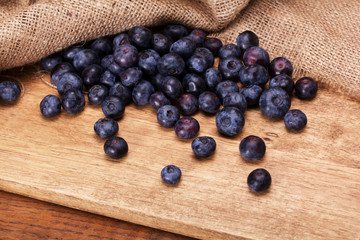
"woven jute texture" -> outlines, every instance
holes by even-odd
[[[226,43],[235,43],[237,35],[244,30],[252,30],[260,37],[260,46],[266,49],[272,58],[283,56],[289,59],[294,65],[294,79],[304,76],[312,76],[324,86],[360,100],[360,31],[360,0],[354,0],[251,0],[124,0],[120,1],[112,0],[0,0],[0,70],[7,69],[35,62],[52,53],[60,50],[72,44],[89,40],[102,36],[115,34],[126,30],[135,25],[158,26],[168,23],[180,23],[193,28],[201,28],[220,38]]]

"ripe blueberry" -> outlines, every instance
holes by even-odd
[[[243,139],[240,143],[239,148],[241,156],[246,160],[259,160],[265,155],[266,147],[265,143],[260,137],[252,135],[250,135]]]
[[[306,100],[310,100],[314,98],[315,98],[318,89],[318,85],[317,82],[313,79],[309,77],[303,77],[298,80],[295,85],[295,91],[296,95],[299,99]]]
[[[216,117],[216,124],[217,128],[220,133],[230,137],[233,136],[237,135],[242,129],[245,123],[245,120],[242,112],[238,108],[232,107],[225,107],[223,108],[217,112]]]
[[[264,169],[260,168],[258,169],[256,169],[249,174],[247,179],[247,183],[249,187],[252,191],[257,192],[257,193],[266,191],[270,186],[271,184],[271,177],[268,171]]]
[[[164,183],[171,185],[173,185],[177,184],[180,180],[182,174],[181,173],[181,169],[174,165],[169,165],[165,167],[164,167],[161,172],[161,177]]]
[[[193,140],[191,146],[194,153],[196,157],[203,158],[205,158],[210,156],[213,154],[214,154],[216,148],[216,144],[215,140],[211,137],[207,136],[201,136],[203,137],[198,137]]]
[[[176,122],[175,127],[175,132],[178,137],[182,139],[190,139],[195,137],[198,133],[200,129],[200,126],[197,120],[196,119],[191,117],[186,116],[181,118]]]
[[[128,145],[126,141],[123,138],[114,136],[107,139],[104,145],[104,150],[107,156],[114,159],[118,159],[123,157],[127,154],[128,150]]]
[[[59,98],[57,96],[53,95],[48,95],[44,97],[40,103],[40,110],[43,116],[47,118],[51,118],[57,116],[61,111],[61,102]]]
[[[307,122],[307,118],[305,114],[300,110],[294,109],[292,109],[285,114],[284,121],[285,125],[288,130],[299,131],[303,129],[306,126]]]

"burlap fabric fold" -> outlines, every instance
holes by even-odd
[[[271,59],[281,55],[291,60],[294,66],[294,78],[307,75],[311,76],[320,81],[322,85],[360,100],[360,31],[360,1],[356,0],[252,0],[133,0],[84,0],[80,1],[70,0],[0,0],[0,70],[7,69],[35,62],[51,53],[55,52],[77,42],[94,39],[100,36],[111,35],[124,31],[135,25],[157,26],[169,23],[182,23],[189,27],[203,28],[221,39],[226,43],[234,43],[238,34],[245,30],[252,30],[260,37],[260,46],[268,50]]]

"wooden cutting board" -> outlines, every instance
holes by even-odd
[[[263,117],[259,110],[253,109],[246,112],[246,122],[243,130],[237,137],[229,138],[220,136],[216,129],[214,116],[206,116],[201,113],[195,115],[201,125],[200,134],[212,136],[217,142],[217,150],[213,157],[200,161],[194,157],[191,148],[191,141],[179,140],[172,129],[164,129],[156,122],[156,112],[149,106],[144,107],[128,106],[123,119],[119,121],[119,135],[127,140],[129,147],[129,155],[118,161],[110,161],[103,152],[104,141],[94,134],[93,125],[103,114],[100,107],[87,105],[81,115],[71,116],[63,111],[59,117],[49,120],[42,117],[39,108],[40,101],[46,94],[57,94],[56,90],[45,84],[33,67],[7,73],[23,82],[25,93],[15,106],[0,106],[0,189],[75,208],[198,238],[217,239],[360,239],[360,103],[321,88],[314,101],[303,101],[293,98],[292,108],[302,109],[308,116],[308,125],[302,133],[293,133],[286,131],[283,121],[273,121]],[[252,163],[244,161],[240,156],[238,148],[240,140],[250,134],[257,135],[266,140],[267,151],[263,160]],[[272,175],[272,185],[266,194],[254,194],[248,188],[246,181],[248,174],[256,168],[266,168]],[[167,164],[175,164],[181,168],[183,175],[178,187],[169,187],[161,182],[160,170]],[[49,76],[45,74],[43,78],[49,82]]]

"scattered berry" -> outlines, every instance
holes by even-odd
[[[56,116],[60,114],[61,110],[61,102],[59,98],[57,96],[53,95],[46,95],[40,103],[40,110],[43,116],[47,118],[51,118]]]
[[[157,120],[160,125],[164,127],[169,128],[174,127],[176,123],[179,119],[180,118],[180,114],[176,107],[175,107],[171,105],[164,105],[157,110]]]
[[[114,136],[116,137],[111,137],[108,139],[106,141],[104,145],[104,150],[107,156],[114,159],[118,159],[123,157],[127,154],[128,150],[128,145],[126,141],[123,138]]]
[[[195,137],[198,133],[200,129],[200,126],[197,120],[196,119],[191,117],[186,116],[181,118],[176,122],[175,127],[175,132],[178,137],[182,139],[190,139]]]
[[[216,144],[215,140],[211,137],[207,136],[201,136],[203,137],[198,137],[194,139],[191,146],[193,151],[196,156],[197,157],[201,158],[205,158],[210,156],[213,154],[214,154],[216,148]]]
[[[285,125],[288,130],[299,131],[306,127],[307,122],[307,118],[305,114],[300,110],[294,109],[292,109],[285,114],[284,121]]]
[[[299,99],[306,100],[310,100],[314,98],[315,98],[318,89],[318,85],[317,82],[313,79],[309,77],[303,77],[298,80],[295,85],[295,91],[296,95]]]
[[[0,82],[0,102],[7,103],[13,103],[17,101],[20,96],[21,92],[21,90],[18,84],[12,81],[2,81],[4,82]]]
[[[256,169],[249,174],[247,179],[247,183],[250,189],[255,192],[257,193],[266,191],[270,186],[271,184],[271,177],[268,171],[264,169],[260,168],[258,169]]]
[[[161,172],[161,177],[164,183],[171,185],[173,185],[177,184],[180,180],[182,174],[180,169],[177,166],[173,165],[167,165],[169,166],[164,167]]]
[[[259,106],[262,113],[266,116],[270,118],[278,119],[283,117],[289,109],[291,104],[291,100],[289,96],[286,92],[286,91],[281,88],[271,88],[269,89],[264,91],[260,97],[259,102]]]
[[[246,160],[259,160],[265,155],[266,147],[265,143],[260,137],[252,135],[250,135],[243,139],[240,143],[239,148],[241,156]]]

